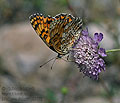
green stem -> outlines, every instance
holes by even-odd
[[[106,53],[112,52],[116,52],[120,51],[120,49],[112,49],[110,50],[106,50]]]

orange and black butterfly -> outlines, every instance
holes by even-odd
[[[66,54],[68,54],[75,41],[79,38],[82,27],[82,19],[78,17],[73,17],[72,15],[63,13],[59,14],[54,17],[49,16],[45,17],[41,14],[37,13],[35,14],[34,14],[29,17],[30,19],[31,24],[34,29],[39,36],[49,48],[58,53],[58,57],[61,57],[65,55]]]

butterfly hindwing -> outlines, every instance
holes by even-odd
[[[69,51],[69,49],[78,38],[80,33],[77,32],[81,31],[82,24],[82,20],[80,18],[74,17],[73,16],[69,14],[70,15],[66,14],[59,14],[55,16],[56,20],[55,19],[54,23],[51,23],[50,28],[50,33],[51,41],[54,45],[53,46],[54,48],[58,53],[63,55],[68,53]]]

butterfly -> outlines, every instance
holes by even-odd
[[[37,13],[35,14],[34,14],[29,17],[30,21],[31,24],[34,29],[39,37],[41,38],[48,47],[57,53],[58,53],[58,57],[61,57],[69,53],[70,49],[74,44],[75,41],[79,39],[80,33],[82,29],[82,25],[83,23],[81,18],[79,17],[75,17],[70,14],[63,13],[59,14],[54,17],[52,17],[49,15],[46,17],[41,14]]]

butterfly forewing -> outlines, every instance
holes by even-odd
[[[49,30],[50,26],[50,23],[54,21],[54,18],[50,16],[46,17],[45,17],[41,14],[37,13],[35,14],[34,14],[29,17],[30,19],[31,24],[34,29],[39,36],[45,43],[45,44],[53,50],[55,51],[51,42],[50,41],[50,28]]]

